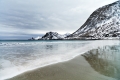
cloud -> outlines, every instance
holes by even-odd
[[[19,38],[21,38],[22,34],[30,36],[31,34],[38,35],[43,34],[49,31],[56,31],[63,34],[64,33],[69,32],[71,33],[77,30],[86,20],[93,11],[98,8],[104,5],[114,2],[115,0],[104,1],[98,0],[60,0],[24,0],[0,0],[0,36],[6,36],[9,34],[13,35],[15,36],[10,36],[16,38],[18,37],[16,35],[17,32],[17,35],[21,35]],[[0,37],[0,38],[4,38],[2,37]],[[3,34],[4,32],[4,35]]]

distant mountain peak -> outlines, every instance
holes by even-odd
[[[59,34],[56,32],[50,32],[52,31],[48,32],[43,36],[42,37],[41,39],[46,40],[52,40],[63,39],[67,36],[71,34],[67,34],[69,33],[63,35]]]
[[[44,36],[43,35],[41,39],[49,40],[54,39],[59,39],[59,34],[56,32],[47,32]]]

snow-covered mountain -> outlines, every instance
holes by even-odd
[[[39,37],[33,38],[33,37],[27,40],[38,40],[42,38],[38,36]]]
[[[76,31],[68,37],[66,38],[69,39],[119,39],[120,37],[120,1],[116,1],[118,2],[115,2],[111,4],[106,5],[94,11],[83,25]]]
[[[33,39],[37,40],[41,39],[41,37],[39,36]]]
[[[68,33],[63,35],[59,34],[56,32],[47,32],[44,36],[43,35],[41,39],[44,40],[56,40],[59,39],[57,40],[61,39],[59,40],[63,39],[69,35],[71,34]]]
[[[56,32],[48,32],[43,36],[41,37],[43,38],[32,38],[33,41],[33,39],[36,40],[42,40],[40,39],[44,40],[61,39],[120,39],[120,0],[118,1],[117,1],[111,4],[109,4],[99,8],[93,12],[84,24],[76,31],[72,34],[69,34],[61,35]]]
[[[31,37],[33,38],[27,39],[30,40],[35,40],[35,38]]]

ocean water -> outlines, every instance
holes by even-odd
[[[110,77],[117,80],[120,80],[120,43],[116,44],[118,45],[106,46],[100,47],[96,49],[91,50],[87,52],[84,54],[82,54],[84,57],[88,62],[94,70],[101,74],[105,76]]]
[[[2,80],[13,77],[26,71],[32,70],[37,68],[46,66],[52,64],[65,61],[72,59],[77,56],[86,52],[93,49],[97,49],[98,47],[111,46],[116,45],[120,45],[120,41],[116,40],[94,41],[95,40],[79,41],[56,41],[52,40],[54,41],[0,41],[0,80]]]

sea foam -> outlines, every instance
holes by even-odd
[[[16,76],[27,71],[42,67],[53,64],[70,60],[76,57],[77,56],[82,54],[92,49],[99,48],[97,47],[102,47],[108,45],[108,46],[117,45],[120,43],[118,40],[100,40],[98,41],[83,41],[73,42],[75,41],[67,42],[68,41],[64,42],[41,42],[33,43],[35,42],[30,43],[2,43],[2,47],[9,47],[7,48],[10,50],[12,46],[12,50],[14,51],[10,52],[9,51],[8,55],[4,55],[3,58],[2,56],[0,61],[2,64],[1,63],[0,74],[0,80],[2,80]],[[14,48],[18,50],[19,53],[13,49],[13,48],[17,46],[18,48]],[[29,52],[25,52],[25,54],[23,54],[24,51],[22,52],[21,50],[23,50],[26,49],[25,51],[27,51]],[[34,47],[36,48],[31,50],[30,49]],[[11,46],[10,47],[6,46],[7,45]],[[4,44],[7,44],[5,46],[4,45]],[[22,48],[20,51],[20,49],[19,48]],[[30,50],[30,53],[29,51],[28,50]],[[25,47],[23,48],[21,47]],[[39,50],[40,48],[41,50]],[[41,53],[39,52],[41,51]],[[72,43],[74,44],[71,44]],[[32,51],[34,52],[31,52]],[[8,56],[9,55],[9,58]],[[24,56],[21,56],[22,55]]]

